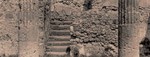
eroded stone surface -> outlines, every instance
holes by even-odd
[[[142,18],[141,15],[142,12],[140,12],[139,5],[139,0],[133,0],[135,1],[127,0],[119,0],[119,14],[118,18],[119,16],[118,23],[119,27],[118,32],[119,30],[119,36],[118,34],[119,38],[119,57],[140,57],[140,44],[139,44],[144,38],[146,34],[147,26],[147,22],[148,18]],[[123,1],[125,2],[122,2]]]
[[[72,37],[71,41],[74,43],[82,45],[84,45],[80,47],[82,48],[84,47],[85,54],[83,51],[81,56],[98,57],[117,57],[118,55],[118,24],[117,26],[118,22],[117,23],[118,17],[118,0],[51,0],[51,3],[50,0],[23,0],[0,0],[0,47],[1,47],[0,51],[4,51],[0,53],[0,55],[5,56],[18,56],[18,52],[20,52],[19,55],[23,57],[42,57],[44,54],[44,39],[46,38],[44,34],[45,28],[47,29],[44,25],[48,27],[48,23],[44,23],[45,19],[49,19],[51,21],[58,20],[56,21],[61,21],[68,20],[73,22],[72,27]],[[140,16],[138,17],[142,18],[139,20],[142,21],[146,19],[149,8],[148,0],[140,0]],[[92,1],[93,2],[88,2],[88,1]]]

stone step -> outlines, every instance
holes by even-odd
[[[69,46],[47,46],[46,48],[47,50],[45,51],[50,52],[65,52],[70,51],[70,50]]]
[[[47,56],[45,57],[63,57],[67,55],[67,53],[65,52],[46,52]]]
[[[51,30],[50,35],[51,36],[69,36],[70,34],[70,30]]]
[[[49,36],[48,40],[46,41],[70,41],[71,37],[72,36]]]
[[[51,42],[47,42],[47,46],[68,46],[72,44],[70,41],[49,41]]]
[[[70,30],[70,25],[51,25],[51,29],[54,30]]]
[[[51,21],[50,24],[55,25],[68,25],[72,24],[72,21]]]

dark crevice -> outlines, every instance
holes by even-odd
[[[84,6],[84,10],[87,10],[85,11],[92,9],[92,4],[93,0],[85,0],[83,6]]]
[[[150,48],[149,44],[150,46],[150,42],[149,38],[145,38],[140,44],[144,46],[141,48],[141,52],[143,50],[144,51],[143,54],[145,56],[149,56],[150,54]]]
[[[66,53],[69,54],[70,54],[71,48],[69,46],[66,50]]]
[[[20,11],[22,8],[22,7],[20,3],[18,4]]]

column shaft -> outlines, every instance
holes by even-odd
[[[140,42],[145,36],[146,31],[147,27],[147,23],[143,20],[140,19],[140,15],[138,11],[139,7],[138,9],[139,5],[138,6],[139,2],[138,0],[119,0],[119,14],[118,12],[119,16],[119,20],[118,18],[119,26],[119,57],[139,57],[139,44]]]

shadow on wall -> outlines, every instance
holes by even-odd
[[[150,57],[150,39],[149,38],[145,38],[140,44],[141,44],[140,51],[140,57]]]

